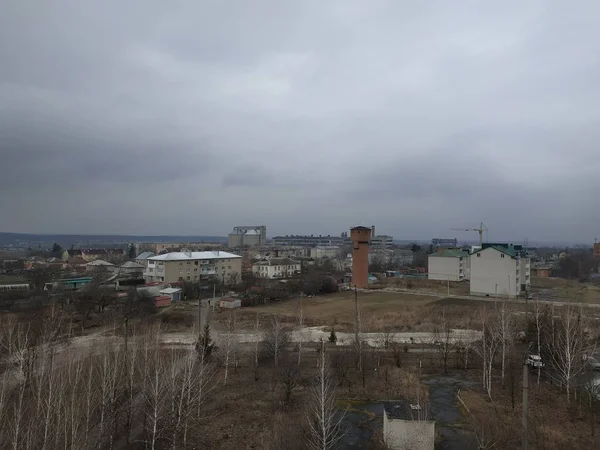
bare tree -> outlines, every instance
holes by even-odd
[[[235,317],[230,313],[227,322],[227,328],[226,333],[222,333],[223,345],[221,358],[224,369],[224,374],[223,383],[227,385],[229,367],[230,361],[233,353],[235,353],[235,348],[237,344],[237,337],[235,327]]]
[[[148,436],[146,441],[152,450],[155,450],[160,439],[163,437],[165,429],[164,423],[166,412],[166,408],[169,392],[169,384],[164,382],[167,377],[167,368],[159,350],[159,334],[156,332],[155,342],[145,360],[146,367],[145,370],[146,379],[144,385],[143,395],[145,402],[145,418],[144,422]]]
[[[309,412],[308,420],[310,428],[310,433],[308,437],[308,447],[312,450],[328,450],[334,448],[342,435],[341,423],[344,417],[344,413],[338,411],[335,405],[335,383],[330,375],[326,360],[325,347],[323,340],[321,339],[321,350],[319,358],[319,366],[317,376],[311,390]]]
[[[497,414],[491,415],[482,415],[477,417],[473,414],[460,396],[460,389],[457,394],[457,398],[473,420],[474,424],[474,431],[477,447],[478,450],[492,450],[500,440],[498,436],[497,429],[498,426],[501,421],[497,420]]]
[[[445,306],[442,311],[441,322],[434,328],[433,335],[434,343],[443,363],[444,374],[448,374],[448,363],[450,356],[456,345],[453,339],[451,325],[446,315]]]
[[[565,305],[557,318],[552,313],[551,324],[551,334],[548,344],[548,353],[550,357],[549,362],[551,366],[567,393],[567,400],[570,401],[571,386],[574,378],[582,372],[584,368],[584,364],[582,358],[586,349],[585,334],[583,330],[582,317],[581,312],[575,311],[574,307],[570,305]]]
[[[256,337],[254,353],[254,358],[255,368],[259,367],[258,366],[259,348],[260,341],[259,337],[260,337],[259,327],[260,325],[259,320],[259,316],[258,311],[256,315],[255,328],[255,333]]]
[[[491,322],[485,309],[481,313],[482,321],[482,337],[480,342],[474,348],[482,359],[483,370],[482,373],[482,385],[491,400],[492,384],[492,371],[494,359],[497,351],[498,343],[497,334]]]
[[[595,424],[596,420],[595,415],[596,406],[600,403],[600,379],[592,377],[587,377],[583,385],[583,389],[585,393],[587,406],[589,408],[588,413],[590,421],[591,432],[591,436],[595,436]]]
[[[543,317],[544,315],[543,308],[537,295],[533,303],[533,318],[535,327],[536,339],[536,345],[537,355],[541,356],[542,352],[542,335],[544,331],[544,322]],[[538,388],[540,384],[541,368],[541,364],[539,364],[537,368],[537,382]]]
[[[513,309],[508,299],[504,298],[500,301],[500,307],[496,302],[496,311],[497,327],[495,327],[500,347],[501,363],[501,378],[502,386],[504,388],[506,371],[506,363],[507,359],[510,355],[511,350],[513,346],[515,334],[515,326],[513,318]]]
[[[274,317],[271,321],[269,326],[264,334],[264,343],[267,356],[273,359],[275,366],[277,366],[284,350],[288,343],[289,339],[288,333],[284,328],[279,317]]]
[[[299,304],[298,325],[298,366],[300,365],[301,359],[302,349],[303,337],[304,317],[303,309],[301,301]]]
[[[392,326],[386,326],[383,332],[381,341],[381,345],[387,350],[391,348],[394,344],[395,340],[395,335],[394,330]]]
[[[355,287],[355,309],[354,332],[355,336],[354,343],[354,347],[357,357],[357,367],[360,372],[363,372],[363,351],[362,324],[361,320],[359,304],[358,299],[358,293]]]
[[[290,404],[292,395],[295,389],[299,386],[300,378],[300,373],[301,375],[299,364],[289,361],[281,367],[280,372],[280,378],[282,386],[284,397],[284,402],[286,406]]]

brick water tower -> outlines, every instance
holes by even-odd
[[[351,229],[351,239],[353,242],[353,266],[352,285],[358,288],[368,288],[368,267],[369,263],[368,259],[369,251],[369,246],[371,235],[371,228],[362,226],[358,226]]]

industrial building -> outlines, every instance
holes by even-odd
[[[266,245],[266,226],[262,225],[260,226],[238,226],[234,227],[232,232],[228,236],[228,248],[251,247],[260,247]]]
[[[470,294],[475,295],[516,297],[523,292],[530,291],[530,260],[522,246],[518,245],[499,243],[483,243],[481,247],[475,250],[470,256]]]
[[[444,248],[454,248],[458,247],[458,240],[455,238],[450,239],[446,238],[433,238],[431,241],[431,245],[435,248],[443,247]]]
[[[368,287],[369,246],[372,229],[364,226],[358,226],[351,229],[351,238],[353,245],[352,262],[353,266],[352,279],[352,285],[363,289]]]
[[[151,257],[147,259],[148,265],[144,274],[144,279],[148,282],[158,282],[173,283],[179,281],[198,281],[204,277],[214,276],[227,282],[236,273],[239,280],[241,279],[242,257],[231,253],[220,251],[210,251],[198,252],[185,251],[181,252],[173,252]]]
[[[276,278],[286,278],[301,272],[301,262],[288,258],[272,258],[270,259],[256,262],[252,266],[252,270],[255,275],[262,278],[267,278],[271,279]]]
[[[347,237],[341,236],[329,236],[331,235],[324,236],[320,235],[316,236],[312,235],[309,236],[305,235],[288,235],[284,236],[277,236],[272,238],[273,245],[280,246],[301,246],[305,247],[324,246],[340,246],[346,243],[350,243],[350,241]]]
[[[428,280],[453,281],[461,281],[470,279],[469,252],[458,249],[445,249],[435,253],[428,255]]]

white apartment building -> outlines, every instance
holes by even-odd
[[[392,247],[393,243],[393,237],[388,235],[372,235],[371,238],[370,244],[371,248],[380,249],[386,249]]]
[[[272,258],[267,260],[259,261],[253,264],[252,270],[255,275],[262,278],[287,278],[301,271],[301,262],[293,260],[289,258]]]
[[[428,255],[428,279],[432,280],[447,281],[461,281],[469,279],[469,256],[468,252],[457,249],[449,249]]]
[[[521,246],[515,246],[508,244],[483,244],[483,248],[477,250],[470,255],[470,295],[476,295],[516,297],[521,293],[529,290],[530,284],[530,258],[526,256]]]
[[[154,256],[147,259],[148,265],[144,274],[144,278],[146,282],[157,281],[171,283],[181,281],[198,281],[202,278],[210,276],[214,276],[227,282],[234,276],[241,280],[242,261],[242,257],[234,254],[222,251],[208,251],[198,252],[185,251],[181,252],[175,252]]]

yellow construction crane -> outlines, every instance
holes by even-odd
[[[456,231],[477,231],[479,234],[479,238],[480,246],[482,245],[483,241],[483,231],[487,232],[488,230],[482,221],[479,228],[451,228],[451,230]]]

